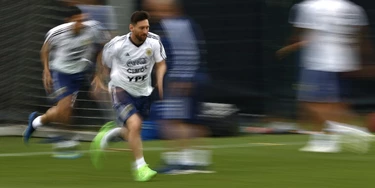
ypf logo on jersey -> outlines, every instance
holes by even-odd
[[[144,75],[140,76],[132,76],[134,77],[128,76],[128,81],[130,82],[134,82],[145,81],[147,77],[147,75]]]

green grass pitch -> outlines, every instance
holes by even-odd
[[[89,153],[85,153],[81,158],[72,160],[66,159],[56,159],[50,156],[51,145],[38,143],[39,139],[33,138],[28,146],[24,145],[20,137],[0,137],[0,188],[136,188],[148,187],[155,188],[190,188],[194,187],[221,188],[308,188],[368,188],[373,187],[372,181],[375,173],[375,151],[373,146],[368,154],[359,154],[344,152],[336,154],[310,153],[299,152],[298,149],[304,145],[309,137],[305,135],[258,135],[230,138],[210,138],[205,141],[212,147],[214,163],[212,169],[217,173],[207,174],[167,175],[158,175],[150,182],[134,182],[131,177],[131,155],[128,151],[107,153],[104,169],[96,170],[91,163]],[[153,167],[159,167],[161,149],[164,141],[148,141],[144,143],[146,161]],[[81,149],[86,151],[89,147],[89,143],[83,141]],[[122,143],[116,143],[111,147],[120,148],[128,147]]]

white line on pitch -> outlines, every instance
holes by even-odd
[[[301,145],[305,143],[299,142],[290,142],[288,143],[252,143],[234,144],[214,145],[203,146],[199,146],[197,147],[204,148],[212,149],[231,148],[237,148],[252,147],[273,146],[294,145]],[[0,157],[18,157],[31,156],[50,155],[54,153],[55,152],[50,151],[48,152],[35,152],[5,153],[0,153]],[[162,151],[167,149],[168,148],[158,147],[148,147],[143,150],[148,151]],[[125,151],[129,151],[129,149],[114,148],[110,148],[109,147],[108,152]],[[84,153],[88,153],[91,151],[89,150],[82,150],[79,152]]]

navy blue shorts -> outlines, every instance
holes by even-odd
[[[183,91],[177,91],[174,89],[166,89],[164,95],[164,99],[158,103],[158,108],[159,118],[165,120],[182,120],[189,123],[194,123],[198,122],[198,115],[201,109],[200,102],[201,96],[202,96],[197,86],[191,89],[188,95]]]
[[[78,93],[84,82],[86,77],[85,78],[86,73],[85,72],[73,74],[68,74],[55,71],[51,71],[51,74],[53,82],[53,93],[49,95],[49,99],[53,102],[57,102],[64,98],[65,97],[73,94],[76,96]]]
[[[111,90],[111,95],[112,99],[113,107],[116,111],[117,119],[121,124],[126,123],[127,119],[134,114],[137,113],[143,117],[144,119],[148,117],[150,109],[150,97],[148,96],[134,97],[132,96],[127,92],[123,89],[119,87],[112,87]]]
[[[298,86],[298,100],[306,102],[322,102],[326,103],[327,102],[331,103],[336,102],[341,102],[347,98],[349,93],[349,84],[348,80],[343,79],[340,75],[340,73],[334,72],[329,72],[312,70],[302,69],[300,75],[300,82]]]

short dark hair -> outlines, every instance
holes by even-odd
[[[145,11],[135,11],[132,15],[130,20],[131,24],[135,25],[138,23],[136,22],[142,21],[147,19],[147,21],[150,17],[149,13]]]
[[[70,6],[65,9],[67,10],[64,10],[64,16],[65,18],[69,18],[76,15],[82,14],[82,10],[76,6]]]

